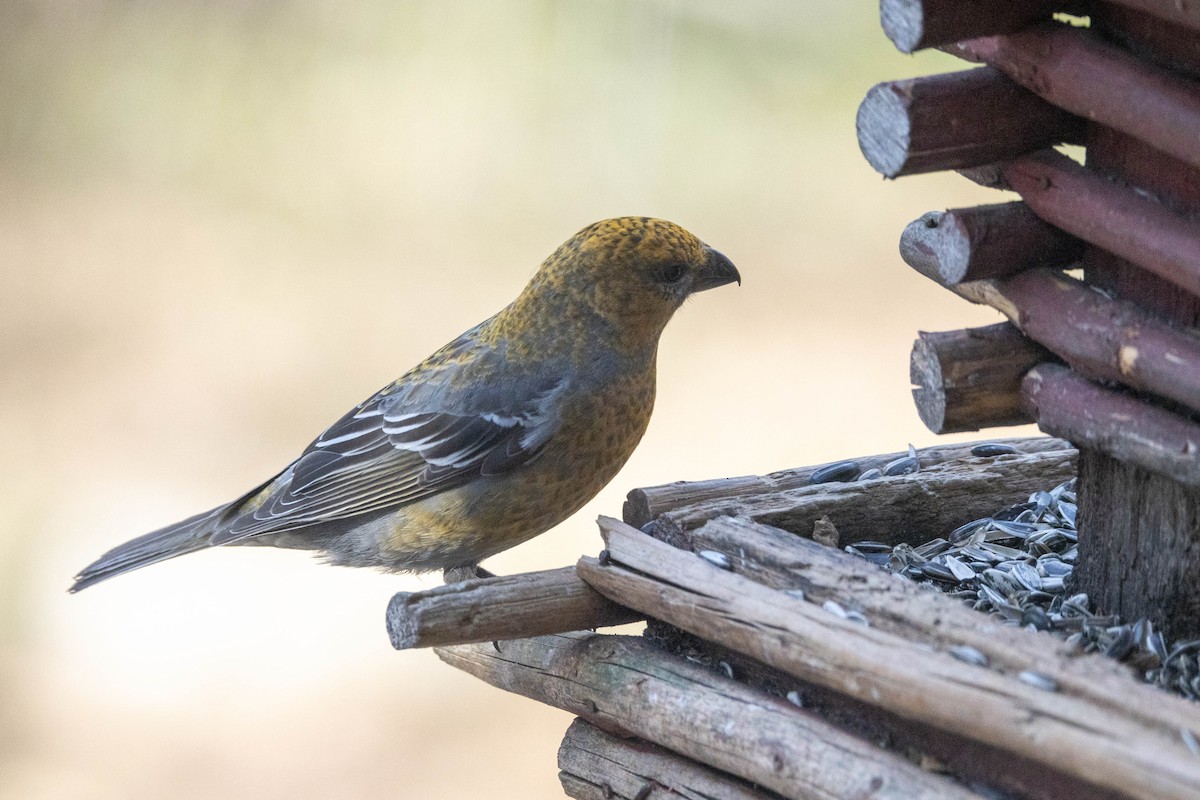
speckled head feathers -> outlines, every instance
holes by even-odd
[[[727,258],[678,225],[664,220],[646,217],[620,217],[595,223],[583,229],[558,248],[543,264],[528,291],[536,291],[542,287],[574,297],[620,328],[635,336],[657,337],[674,312],[690,294],[740,280],[740,275]]]

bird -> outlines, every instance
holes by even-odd
[[[549,530],[579,509],[615,477],[646,431],[655,399],[657,353],[660,336],[673,314],[695,293],[742,280],[731,260],[673,222],[647,217],[622,217],[596,222],[574,235],[549,255],[514,302],[456,338],[344,415],[278,474],[230,502],[116,546],[80,572],[69,590],[73,593],[120,574],[184,554],[221,546],[260,545],[311,550],[333,565],[373,567],[395,572],[476,569],[481,560]]]

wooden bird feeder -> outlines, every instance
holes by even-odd
[[[1200,611],[1200,7],[1190,0],[1049,3],[1036,0],[881,0],[883,28],[901,51],[935,47],[984,65],[957,73],[882,84],[869,91],[858,112],[858,141],[867,160],[888,178],[943,169],[1020,196],[1021,200],[925,214],[902,233],[899,251],[908,265],[969,301],[994,306],[1009,322],[976,329],[919,335],[910,360],[914,399],[923,422],[939,434],[1034,422],[1052,436],[879,455],[776,473],[643,488],[631,492],[620,519],[600,518],[606,549],[560,570],[466,580],[392,598],[386,622],[395,648],[435,647],[442,660],[499,687],[576,714],[559,751],[560,780],[567,795],[587,800],[833,798],[1193,800],[1200,796],[1200,704],[1148,685],[1128,665],[1047,633],[1033,620],[1008,624],[836,547],[867,538],[896,556],[940,536],[974,537],[978,522],[1077,476],[1077,553],[1070,591],[1089,595],[1098,610],[1169,634],[1179,654],[1196,650],[1195,695],[1200,695],[1200,640]],[[599,634],[594,629],[646,620],[643,636]],[[1084,145],[1084,165],[1054,148],[1061,144]]]

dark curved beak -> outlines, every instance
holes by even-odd
[[[720,252],[705,245],[704,250],[706,257],[705,264],[696,272],[692,288],[693,292],[703,291],[725,285],[736,281],[740,286],[741,280],[739,272],[730,260]]]

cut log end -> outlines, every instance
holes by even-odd
[[[919,49],[925,33],[925,17],[923,5],[919,0],[883,0],[880,5],[881,23],[885,33],[899,51],[906,53],[912,53]]]
[[[911,126],[905,102],[897,93],[894,84],[883,83],[871,88],[857,110],[856,131],[861,152],[870,165],[886,178],[895,178],[902,173],[909,159],[911,140]]]

